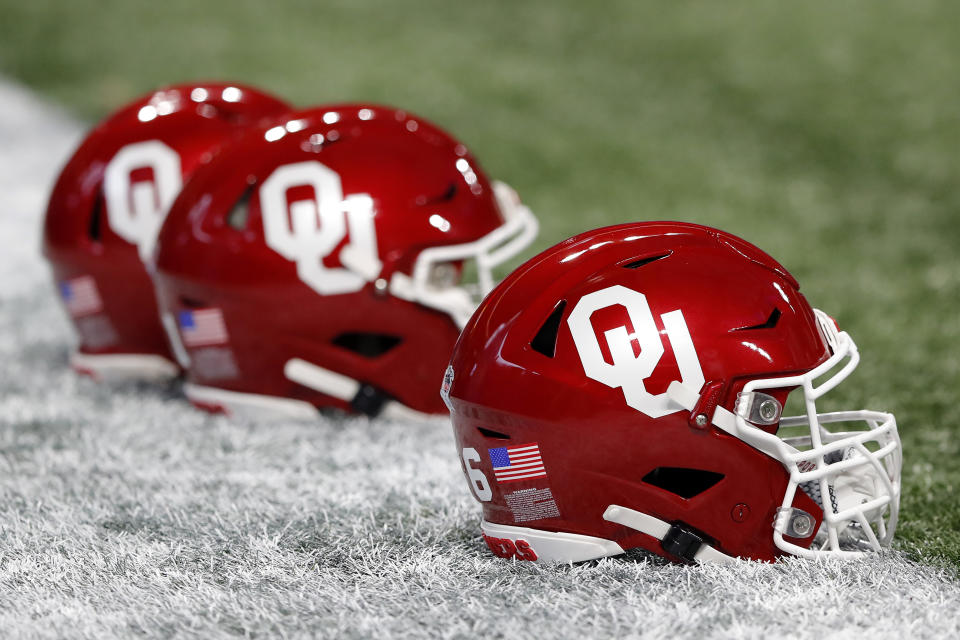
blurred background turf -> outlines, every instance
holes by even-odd
[[[490,174],[512,183],[543,221],[539,249],[585,229],[631,220],[680,219],[721,227],[757,243],[795,272],[811,302],[831,313],[854,335],[864,355],[861,371],[842,388],[842,402],[896,411],[906,447],[905,492],[900,532],[901,543],[925,557],[960,564],[960,445],[960,357],[960,265],[957,248],[960,237],[960,117],[960,4],[925,0],[777,3],[691,1],[678,3],[613,0],[591,4],[566,0],[458,2],[289,1],[0,1],[0,71],[40,91],[92,123],[120,104],[159,85],[193,79],[233,79],[262,86],[302,106],[329,101],[368,100],[399,105],[439,123],[470,144]]]

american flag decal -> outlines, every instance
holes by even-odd
[[[220,344],[228,342],[229,338],[223,318],[221,310],[217,308],[208,308],[178,312],[178,321],[184,345],[188,347],[193,347]]]
[[[89,315],[102,310],[102,302],[94,278],[90,276],[83,276],[62,282],[59,286],[61,296],[69,314],[74,317]]]
[[[515,446],[488,449],[496,480],[500,482],[506,482],[522,480],[546,476],[546,472],[540,452],[538,443],[530,443]]]

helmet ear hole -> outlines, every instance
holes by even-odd
[[[705,470],[674,467],[657,467],[648,473],[641,481],[674,494],[685,499],[689,499],[703,493],[717,484],[724,478],[723,474]]]

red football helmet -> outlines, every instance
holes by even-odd
[[[175,376],[179,372],[160,324],[153,286],[144,264],[152,250],[164,214],[179,191],[185,178],[211,157],[219,145],[242,128],[290,109],[284,103],[255,89],[239,85],[217,84],[191,84],[162,88],[123,107],[93,129],[63,169],[49,200],[44,229],[44,253],[52,264],[55,281],[78,334],[80,348],[70,357],[73,368],[97,378],[130,378],[153,379]]]
[[[889,545],[897,521],[900,487],[901,447],[893,415],[871,411],[817,412],[816,401],[847,377],[860,361],[853,340],[826,315],[810,307],[787,270],[763,252],[733,235],[693,224],[652,222],[609,227],[576,236],[536,256],[510,275],[484,300],[458,340],[441,392],[449,406],[463,469],[475,497],[483,504],[483,536],[495,554],[524,560],[583,561],[641,547],[676,561],[724,560],[740,557],[769,561],[782,554],[847,556]],[[789,392],[800,394],[806,415],[780,418]]]
[[[301,111],[247,133],[191,179],[174,204],[160,234],[156,266],[161,307],[179,324],[180,351],[187,373],[186,395],[198,407],[230,413],[264,412],[297,417],[312,417],[325,406],[374,416],[386,407],[435,413],[445,410],[435,391],[461,327],[476,306],[476,298],[494,287],[492,268],[521,251],[536,235],[537,222],[508,186],[490,182],[463,145],[427,121],[394,108],[357,104],[329,106]]]

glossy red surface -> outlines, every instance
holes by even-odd
[[[611,387],[587,376],[567,321],[580,298],[616,284],[645,294],[665,351],[644,384],[649,393],[659,394],[682,376],[661,314],[681,310],[704,375],[703,390],[715,393],[717,403],[732,411],[738,392],[748,380],[808,371],[830,355],[809,304],[799,292],[796,281],[773,259],[743,240],[712,228],[680,223],[652,222],[620,225],[585,233],[552,247],[517,269],[486,298],[458,340],[451,363],[455,374],[450,396],[458,452],[469,446],[481,453],[479,467],[492,482],[493,500],[483,503],[484,518],[491,523],[516,525],[503,493],[529,487],[551,487],[561,517],[525,522],[522,526],[594,536],[616,541],[625,549],[640,546],[665,556],[657,540],[601,518],[608,504],[625,506],[673,523],[681,522],[704,533],[724,553],[763,560],[777,557],[771,524],[784,495],[788,475],[780,463],[713,426],[698,427],[689,411],[681,410],[654,419],[626,404],[624,389]],[[538,442],[547,476],[503,484],[495,482],[488,449]],[[642,480],[658,466],[697,469],[722,474],[724,479],[700,494],[686,499]],[[615,305],[595,311],[590,319],[605,362],[612,363],[605,332],[622,327],[636,334],[624,307]],[[552,358],[534,349],[530,342],[561,300],[566,302]],[[801,491],[794,504],[820,519],[822,511]],[[765,327],[775,308],[780,314],[774,327]],[[783,402],[789,389],[777,394]],[[641,352],[634,340],[634,356]]]
[[[207,83],[165,87],[135,100],[108,117],[91,131],[63,169],[51,194],[44,224],[43,252],[52,265],[55,281],[59,283],[81,276],[93,276],[103,302],[102,313],[116,332],[117,339],[107,345],[93,345],[85,342],[81,333],[80,353],[89,354],[155,354],[174,360],[159,320],[153,285],[135,244],[121,236],[112,226],[109,205],[104,194],[104,175],[108,165],[119,152],[130,145],[147,141],[160,141],[178,154],[182,178],[187,177],[216,153],[219,145],[246,127],[290,109],[284,103],[258,90],[241,85]],[[138,167],[130,171],[130,181],[150,182],[156,178],[148,168]]]
[[[187,373],[190,382],[240,392],[295,398],[318,406],[350,410],[350,404],[285,379],[282,366],[291,358],[299,358],[370,385],[416,410],[438,413],[445,411],[436,391],[459,330],[447,315],[377,290],[373,281],[352,292],[323,296],[299,278],[297,264],[266,244],[260,188],[278,167],[317,160],[339,176],[343,197],[366,193],[372,200],[378,259],[383,263],[377,278],[387,283],[396,271],[408,273],[422,248],[474,241],[504,223],[487,178],[464,146],[425,120],[397,109],[363,104],[325,106],[289,114],[246,135],[193,177],[173,206],[161,231],[157,260],[159,291],[165,308],[174,313],[197,306],[222,308],[238,375],[212,379],[194,366]],[[378,357],[366,357],[332,343],[336,337],[349,331],[392,336],[401,340],[397,346]],[[289,188],[285,208],[298,200],[313,198],[312,188]],[[329,269],[343,266],[337,255],[349,235],[321,261]],[[444,230],[430,220],[437,215],[450,225]],[[472,181],[465,177],[464,162],[469,164]]]

